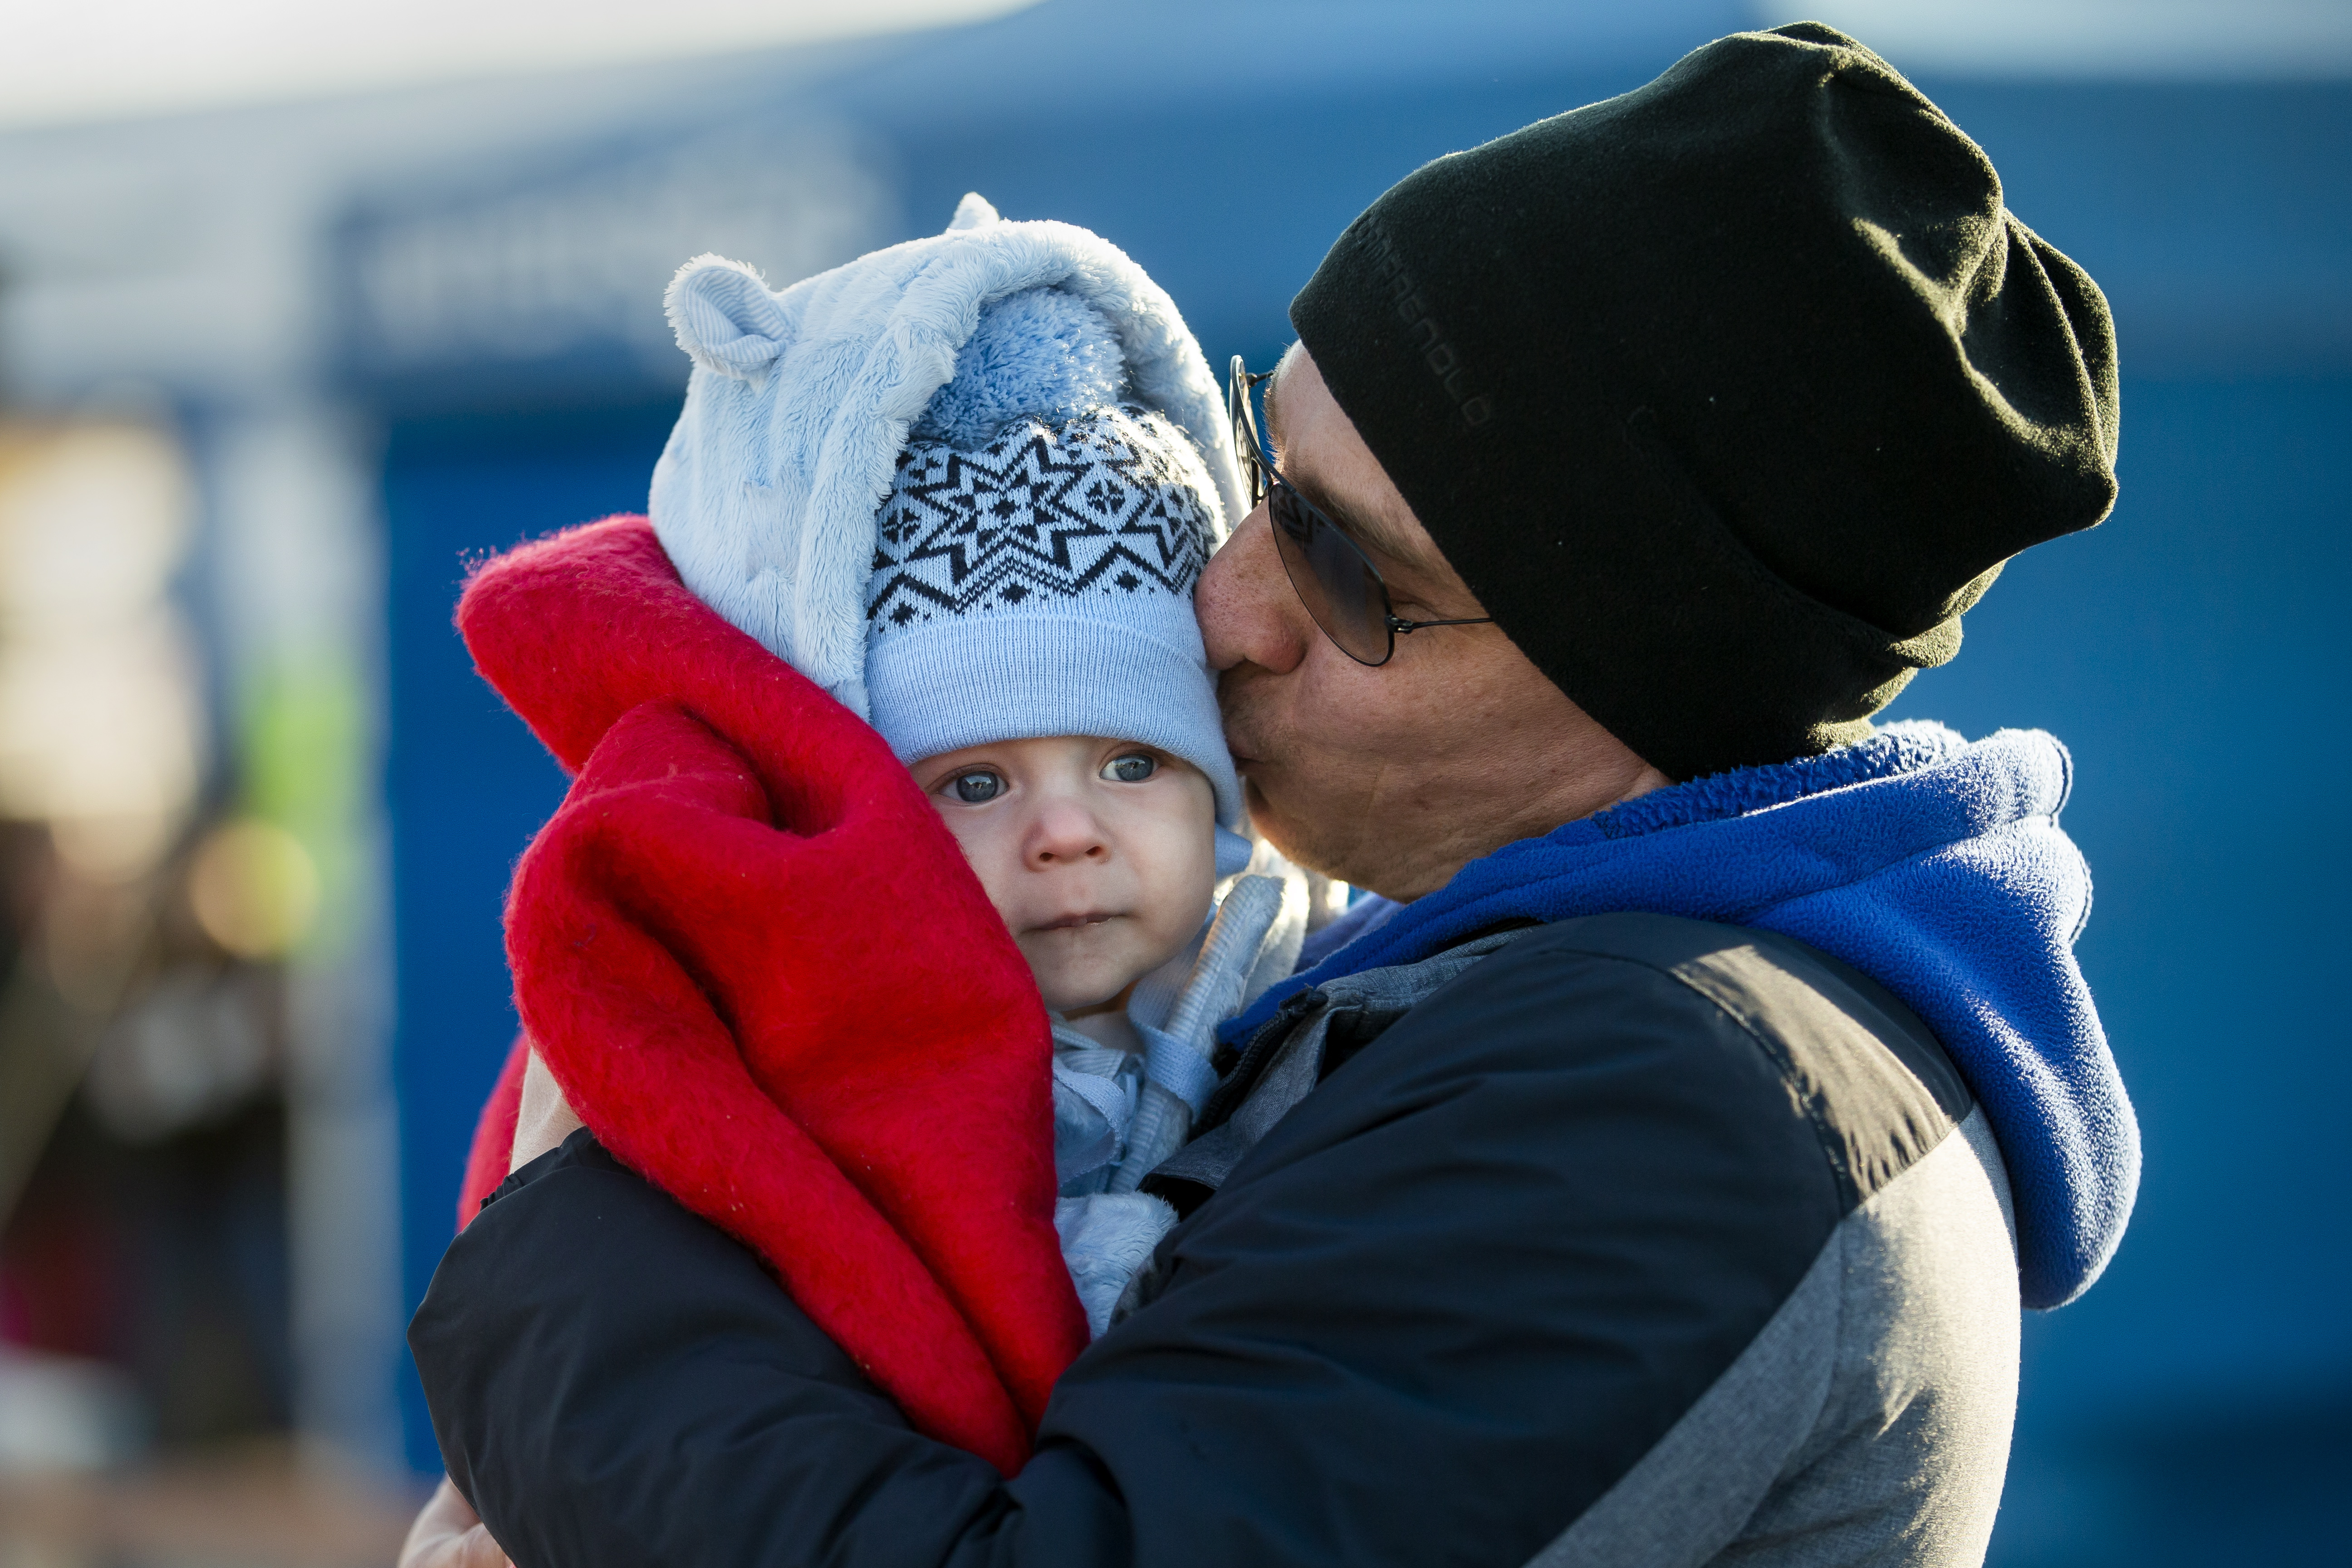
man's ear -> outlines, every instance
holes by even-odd
[[[782,351],[789,326],[770,291],[748,265],[705,254],[687,263],[673,279],[665,295],[665,309],[679,344],[697,364],[719,374],[755,383],[764,381],[768,369]]]

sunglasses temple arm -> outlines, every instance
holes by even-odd
[[[1493,623],[1494,617],[1490,616],[1412,621],[1391,616],[1388,619],[1389,629],[1396,635],[1408,635],[1420,629],[1443,626],[1489,624]]]

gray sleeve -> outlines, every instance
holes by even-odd
[[[1838,1226],[1795,1291],[1733,1365],[1614,1488],[1531,1562],[1529,1568],[1691,1568],[1716,1563],[1813,1568],[1861,1563],[1973,1564],[1983,1560],[2001,1489],[2016,1392],[2020,1322],[2007,1179],[1980,1110],[1936,1149],[1869,1198]]]

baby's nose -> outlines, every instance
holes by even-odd
[[[1040,812],[1033,826],[1028,858],[1035,866],[1107,859],[1110,852],[1108,837],[1093,814],[1071,805],[1056,805]]]

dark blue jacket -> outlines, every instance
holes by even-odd
[[[1689,1562],[1967,1561],[1984,1550],[2013,1395],[2018,1279],[2008,1225],[2010,1146],[1982,1055],[1948,1020],[2018,1009],[2008,1036],[2025,1064],[2104,1058],[2104,1045],[2047,1025],[2093,1017],[2066,951],[2084,905],[2077,859],[2055,827],[2063,756],[2045,737],[1999,737],[1978,747],[1913,729],[1860,756],[1683,786],[1474,864],[1450,888],[1398,913],[1248,1020],[1193,1155],[1197,1181],[1130,1313],[1065,1373],[1029,1466],[1014,1479],[916,1434],[742,1249],[615,1164],[583,1134],[520,1173],[452,1247],[410,1333],[451,1473],[522,1568],[758,1564]],[[1660,886],[1725,902],[1713,915],[1578,913],[1574,897],[1654,903]],[[1938,1025],[1905,1003],[1938,937],[1958,999]],[[1879,971],[1822,950],[1891,924],[1916,935],[1878,947]],[[2045,1069],[2019,1104],[2063,1107],[2082,1087]],[[2000,952],[2051,956],[2039,990]],[[1821,910],[1801,942],[1771,931]]]

